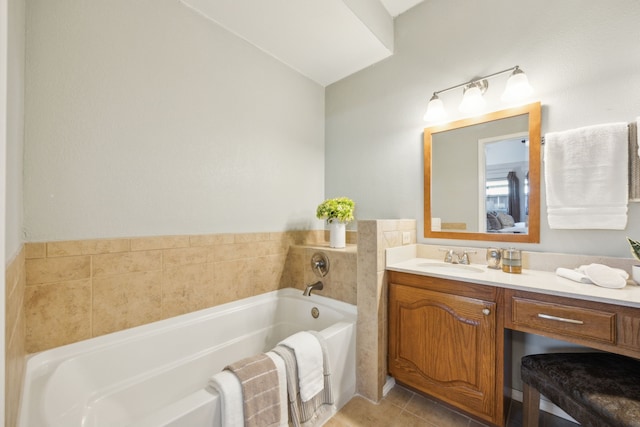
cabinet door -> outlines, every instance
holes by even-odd
[[[496,324],[495,303],[481,300],[395,284],[390,285],[389,367],[392,375],[400,381],[477,416],[490,421],[496,420]]]

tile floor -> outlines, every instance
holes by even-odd
[[[419,394],[413,392],[397,384],[384,398],[379,404],[375,404],[359,396],[353,398],[335,415],[324,424],[325,427],[367,427],[378,426],[391,427],[395,426],[402,427],[483,427],[484,425]],[[541,411],[540,427],[575,427],[579,425],[557,417]],[[522,423],[521,402],[513,402],[510,409],[507,427],[520,427]]]

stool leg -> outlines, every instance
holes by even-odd
[[[538,427],[539,413],[540,394],[538,390],[523,382],[523,427]]]

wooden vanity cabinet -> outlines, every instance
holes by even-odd
[[[503,322],[498,303],[503,289],[457,281],[389,271],[389,371],[397,381],[434,397],[493,424],[504,425],[505,405],[503,394],[504,349]]]

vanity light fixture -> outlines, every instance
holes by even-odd
[[[470,114],[480,112],[487,105],[483,95],[488,87],[488,81],[485,79],[466,85],[463,91],[463,97],[458,109],[464,113]]]
[[[533,92],[533,90],[528,81],[528,79],[526,75],[517,65],[507,82],[505,90],[502,95],[501,99],[506,102],[516,101],[530,96]]]
[[[424,116],[424,120],[430,122],[435,122],[444,120],[447,115],[442,101],[438,95],[464,86],[463,97],[458,109],[465,114],[471,114],[480,112],[486,105],[483,95],[488,88],[488,79],[509,72],[511,72],[504,92],[501,99],[506,102],[514,102],[525,98],[533,93],[533,89],[529,84],[525,73],[516,64],[516,66],[485,76],[438,91],[434,92],[427,107],[427,110]]]

